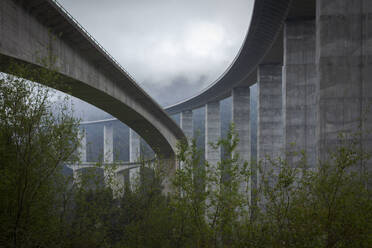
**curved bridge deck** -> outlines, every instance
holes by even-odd
[[[6,72],[10,60],[28,64],[37,67],[42,66],[38,58],[46,58],[51,54],[56,57],[56,66],[62,78],[53,87],[79,98],[106,111],[126,124],[144,138],[156,153],[163,158],[174,157],[177,141],[186,138],[178,126],[148,94],[138,86],[125,70],[62,8],[53,0],[30,0],[26,1],[2,0],[0,4],[0,70]]]

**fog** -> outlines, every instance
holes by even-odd
[[[116,58],[119,62],[151,96],[163,106],[170,105],[195,94],[210,84],[220,76],[232,62],[243,42],[250,23],[253,0],[190,0],[186,1],[172,0],[104,0],[58,0],[69,11],[108,52]],[[75,112],[85,120],[103,118],[108,115],[85,103],[75,99]]]

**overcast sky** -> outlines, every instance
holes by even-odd
[[[58,0],[88,31],[128,71],[143,88],[163,106],[175,103],[196,93],[210,84],[223,73],[233,60],[242,44],[250,22],[253,4],[254,0]]]

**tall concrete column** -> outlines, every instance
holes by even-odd
[[[79,138],[81,139],[80,141],[80,145],[77,150],[80,161],[81,162],[87,162],[87,149],[86,134],[86,130],[85,128],[81,128],[79,131]],[[80,168],[79,170],[79,166],[74,166],[73,169],[73,175],[74,183],[79,183],[80,181],[80,177],[82,172]]]
[[[215,144],[221,137],[221,132],[220,109],[220,101],[213,101],[215,102],[210,102],[206,104],[205,109],[205,159],[209,165],[209,169],[216,172],[218,163],[221,159],[221,148],[214,149],[211,145],[211,143]],[[197,176],[198,185],[204,185],[198,190],[203,190],[204,187],[206,187],[206,190],[216,190],[218,186],[214,184],[209,186],[204,184]],[[206,205],[210,205],[210,197],[205,200],[207,201]],[[207,211],[214,211],[212,207],[211,209],[207,209]]]
[[[372,131],[372,62],[372,1],[366,0],[317,0],[316,25],[317,29],[316,36],[316,61],[318,74],[317,87],[319,98],[319,108],[317,134],[318,138],[318,153],[321,160],[327,158],[327,151],[335,148],[337,144],[337,136],[339,132]],[[362,150],[372,152],[372,133],[363,133],[362,138]]]
[[[131,129],[130,128],[129,143],[129,158],[130,162],[139,162],[141,154],[140,137],[136,132]],[[140,169],[140,168],[129,169],[129,183],[132,189],[133,184],[135,183],[135,179],[137,179],[139,175]]]
[[[129,143],[129,161],[132,162],[136,162],[139,160],[140,156],[140,137],[136,132],[131,129],[130,128]]]
[[[81,128],[79,131],[79,135],[81,140],[80,141],[80,147],[79,145],[78,151],[79,157],[81,162],[86,162],[87,160],[87,149],[86,134],[86,130],[85,128]]]
[[[316,120],[317,116],[316,103],[316,77],[315,54],[315,21],[311,20],[298,20],[286,22],[284,30],[284,50],[283,73],[283,115],[284,135],[283,139],[284,145],[284,155],[291,166],[297,167],[300,161],[303,156],[300,152],[305,151],[308,166],[312,167],[316,167]]]
[[[123,174],[124,180],[123,178],[124,182],[125,189],[130,188],[130,170],[128,169],[126,170],[124,170]]]
[[[267,158],[276,159],[282,155],[283,137],[282,112],[282,65],[260,65],[258,69],[257,88],[258,97],[257,102],[257,160],[260,161],[263,167],[270,166]]]
[[[79,185],[81,183],[82,169],[80,169],[77,167],[73,169],[73,182],[74,184]]]
[[[192,110],[189,110],[181,112],[180,117],[180,126],[183,131],[185,134],[189,142],[192,140],[193,136],[193,114]]]
[[[180,113],[180,126],[184,133],[185,133],[188,143],[190,144],[193,138],[193,111],[191,110],[187,110]],[[179,165],[181,169],[183,167],[183,163],[181,163]]]
[[[104,143],[103,147],[104,153],[104,157],[103,163],[104,161],[104,168],[103,166],[104,172],[104,181],[106,185],[113,179],[115,175],[114,175],[113,171],[111,171],[108,164],[109,164],[113,163],[114,159],[113,154],[113,125],[110,123],[106,124],[105,124],[103,129],[104,133]],[[115,195],[117,190],[115,185],[109,185],[115,188],[113,188]]]
[[[104,127],[104,162],[107,163],[111,163],[114,161],[113,152],[113,125],[111,124],[105,124]]]
[[[242,166],[246,161],[251,166],[251,159],[250,124],[250,87],[237,87],[232,90],[232,121],[235,126],[235,130],[239,138],[239,142],[236,148],[235,152],[239,154],[240,161],[239,162]],[[251,181],[249,178],[249,182],[244,183],[241,185],[241,189],[243,192],[248,191],[249,202],[250,201]]]
[[[236,152],[239,153],[240,158],[242,162],[246,161],[250,163],[251,155],[250,130],[250,87],[237,87],[232,90],[232,120],[235,126],[235,130],[239,138],[239,142],[236,148]]]
[[[115,177],[116,181],[115,183],[117,184],[118,188],[116,189],[114,188],[113,192],[115,193],[115,197],[117,196],[121,196],[126,193],[127,193],[126,190],[129,189],[130,189],[130,171],[129,169],[125,169],[116,173]]]
[[[219,101],[213,101],[215,102],[210,102],[206,104],[205,111],[205,158],[212,167],[216,167],[221,158],[221,148],[213,149],[210,145],[210,143],[216,143],[221,137],[221,132],[220,109],[220,105]]]

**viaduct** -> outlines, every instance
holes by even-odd
[[[221,134],[220,101],[232,96],[232,118],[240,140],[237,150],[243,160],[250,161],[250,86],[257,83],[258,89],[258,116],[257,159],[264,161],[267,155],[274,157],[285,154],[290,163],[295,165],[301,158],[293,153],[294,149],[306,151],[309,165],[315,166],[318,160],[326,158],[327,152],[336,146],[339,132],[352,132],[372,130],[372,26],[372,0],[256,0],[250,24],[244,42],[232,64],[220,77],[207,88],[195,96],[163,109],[151,97],[145,93],[105,49],[54,0],[0,0],[0,69],[6,72],[6,65],[10,59],[40,67],[34,54],[47,55],[48,46],[57,57],[57,64],[62,78],[60,83],[69,84],[71,94],[104,110],[131,128],[130,143],[130,159],[133,163],[139,152],[139,135],[143,138],[160,157],[173,160],[177,141],[193,138],[193,112],[196,108],[205,107],[205,159],[215,165],[221,157],[220,151],[212,150],[207,144],[217,141]],[[117,119],[105,120],[104,137],[105,162],[113,161],[113,130],[110,123]],[[372,134],[365,132],[361,138],[362,149],[372,152]],[[169,115],[180,114],[180,127],[173,121]],[[56,39],[50,39],[50,33],[59,34]],[[128,170],[136,166],[124,165]],[[82,150],[82,157],[87,154]]]

